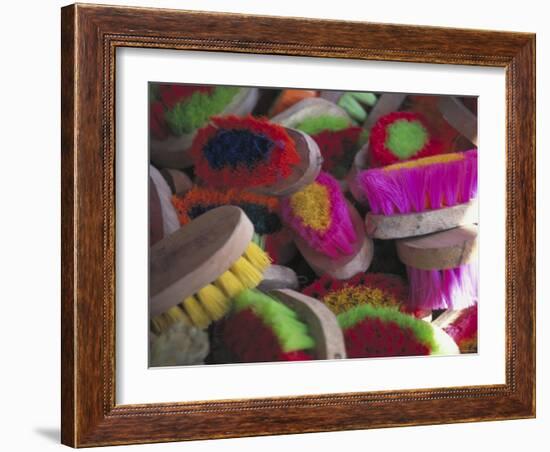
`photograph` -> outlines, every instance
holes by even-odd
[[[195,85],[157,81],[148,82],[148,97],[149,191],[148,367],[188,366],[454,355],[478,353],[478,281],[478,97],[474,96],[219,85]]]

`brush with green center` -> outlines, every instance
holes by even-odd
[[[338,315],[338,321],[343,331],[347,354],[348,358],[359,358],[432,355],[452,355],[460,353],[458,347],[451,337],[441,329],[425,321],[399,311],[395,308],[362,304]]]
[[[388,165],[404,161],[440,154],[443,150],[440,142],[431,135],[426,124],[420,115],[412,112],[393,112],[380,118],[371,129],[369,136],[369,158],[371,166],[375,167]]]
[[[263,273],[270,264],[269,256],[253,242],[254,228],[244,211],[234,206],[222,206],[207,212],[155,244],[151,247],[150,270],[150,299],[149,310],[152,330],[157,334],[163,332],[172,324],[179,321],[188,321],[200,328],[205,328],[213,321],[221,319],[230,309],[232,299],[244,290],[256,287],[261,282]]]
[[[321,98],[312,98],[301,101],[274,117],[272,121],[301,131],[312,137],[319,147],[323,160],[322,170],[328,172],[341,180],[348,172],[355,154],[360,147],[363,135],[361,128],[356,126],[346,111],[331,101]]]
[[[161,84],[152,85],[150,107],[150,133],[151,159],[159,168],[184,168],[192,165],[193,161],[188,152],[197,130],[205,125],[213,115],[227,114],[246,115],[252,111],[258,100],[258,89],[229,86]]]

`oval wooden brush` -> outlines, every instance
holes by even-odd
[[[396,356],[446,355],[459,354],[460,352],[454,340],[440,328],[430,323],[401,312],[394,308],[380,306],[376,307],[369,304],[361,304],[337,316],[340,325],[343,330],[348,358],[388,357]]]
[[[163,138],[151,136],[150,145],[151,161],[161,168],[185,168],[193,165],[193,160],[189,152],[194,138],[197,132],[197,128],[181,134],[175,134],[169,133]],[[259,95],[258,88],[240,88],[233,98],[222,110],[214,112],[213,114],[224,115],[224,114],[247,115],[252,111],[257,102]]]
[[[163,176],[154,166],[150,165],[149,172],[149,177],[150,183],[149,187],[150,207],[149,211],[150,221],[149,223],[151,235],[150,244],[152,245],[165,236],[174,232],[180,227],[176,211],[171,201],[172,194],[169,186]]]
[[[339,279],[346,279],[367,269],[373,257],[373,242],[366,237],[363,222],[359,215],[344,197],[337,181],[327,173],[321,172],[315,182],[299,192],[282,201],[282,216],[287,226],[293,230],[295,235],[294,240],[302,255],[315,272],[319,275],[326,273]]]
[[[158,242],[151,248],[150,265],[150,303],[149,310],[153,330],[161,331],[179,318],[189,318],[194,325],[204,328],[212,321],[220,319],[230,309],[230,300],[245,289],[256,287],[261,281],[263,272],[270,264],[270,259],[252,240],[254,232],[253,225],[242,210],[233,206],[223,206],[207,212],[169,236]]]
[[[363,171],[358,176],[358,183],[368,200],[371,210],[366,217],[367,233],[375,238],[385,239],[402,238],[426,234],[477,222],[477,150],[445,154],[418,159]]]
[[[477,301],[477,226],[471,225],[418,237],[398,240],[396,244],[398,256],[407,267],[410,290],[408,302],[411,309],[461,309],[474,305]]]
[[[345,119],[351,123],[351,119],[345,110],[334,103],[325,99],[318,97],[303,99],[282,112],[271,118],[271,121],[289,128],[295,128],[306,119],[323,115],[327,115],[339,117]]]
[[[338,359],[345,358],[345,351],[342,333],[334,316],[323,304],[316,300],[289,289],[275,290],[267,294],[256,290],[246,290],[236,297],[233,311],[224,321],[220,328],[224,344],[235,360],[239,362],[298,361],[317,359]]]
[[[226,117],[213,117],[208,125],[199,130],[192,146],[192,153],[195,163],[195,172],[200,179],[212,187],[223,189],[230,188],[245,189],[267,195],[284,196],[295,192],[313,181],[320,171],[322,160],[317,144],[304,133],[283,127],[263,119],[249,117],[224,116]]]

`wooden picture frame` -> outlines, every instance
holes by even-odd
[[[76,5],[62,8],[62,395],[62,443],[75,447],[188,440],[492,420],[535,417],[535,38],[533,34],[305,19],[87,5]],[[506,384],[497,385],[234,400],[133,405],[115,405],[115,101],[115,50],[119,47],[139,47],[392,61],[501,67],[506,69]]]

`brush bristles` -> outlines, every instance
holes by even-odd
[[[321,172],[315,182],[282,202],[282,216],[287,225],[313,249],[327,256],[334,258],[352,254],[354,250],[353,244],[356,242],[357,238],[350,214],[348,205],[337,181],[327,173]]]
[[[215,284],[225,293],[227,297],[232,298],[239,294],[241,292],[246,289],[242,282],[230,271],[226,271],[216,280]]]
[[[244,255],[249,262],[262,273],[271,264],[271,260],[268,254],[263,251],[255,242],[251,242],[245,251]]]
[[[261,282],[262,278],[262,273],[244,257],[240,257],[231,267],[231,270],[247,288],[254,288]]]
[[[191,296],[186,298],[182,303],[183,307],[193,323],[198,327],[202,329],[206,328],[210,323],[212,321],[199,302],[195,297]]]
[[[410,294],[409,299],[410,307],[414,309],[426,309],[430,310],[439,309],[450,309],[454,310],[466,308],[473,305],[477,302],[477,292],[478,288],[477,273],[477,263],[473,262],[456,268],[441,270],[422,270],[407,266],[407,271],[409,280]]]
[[[443,156],[426,158],[378,169],[371,169],[361,172],[358,177],[358,183],[364,192],[373,214],[389,215],[410,213],[443,208],[466,203],[477,196],[477,150],[471,150],[463,153],[449,154]]]
[[[229,300],[219,288],[211,284],[209,284],[197,291],[197,297],[203,307],[211,319],[215,321],[220,319],[226,314],[230,307]]]
[[[202,288],[193,296],[185,298],[181,304],[154,318],[151,323],[153,331],[158,334],[164,332],[173,324],[179,321],[187,321],[202,329],[208,327],[212,321],[216,321],[222,318],[229,310],[231,306],[231,299],[248,289],[254,288],[262,281],[263,273],[271,263],[270,257],[255,243],[250,243],[243,255],[232,265],[230,269],[221,274],[216,280]]]
[[[178,306],[174,306],[164,313],[152,319],[151,325],[152,329],[156,334],[160,334],[165,331],[171,326],[177,323],[191,323],[190,319],[182,309]]]

